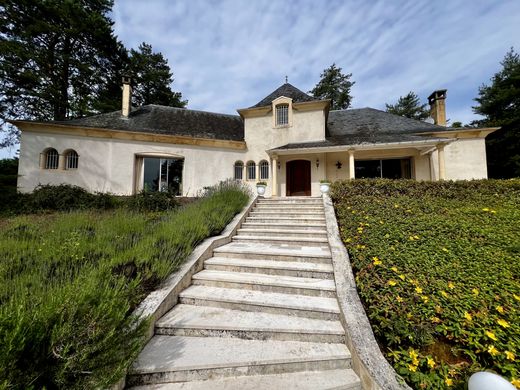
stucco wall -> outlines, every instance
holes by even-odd
[[[445,155],[446,179],[457,180],[482,179],[487,178],[486,149],[485,148],[485,139],[481,138],[474,138],[470,139],[460,139],[445,147]]]
[[[236,160],[243,160],[244,151],[228,149],[123,140],[100,138],[91,138],[68,135],[56,135],[23,131],[21,138],[19,173],[18,185],[21,192],[30,192],[39,184],[59,184],[64,183],[78,185],[92,191],[110,192],[116,194],[132,194],[134,186],[135,166],[135,155],[143,153],[154,153],[184,157],[183,184],[183,196],[193,196],[205,186],[209,186],[233,176],[233,165]],[[61,154],[67,149],[74,149],[79,155],[79,168],[75,170],[50,170],[40,169],[39,164],[40,153],[49,147],[53,147]]]

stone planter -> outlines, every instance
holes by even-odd
[[[320,183],[320,190],[322,194],[327,194],[329,192],[330,188],[330,183]]]
[[[260,184],[258,184],[256,185],[257,191],[258,196],[264,196],[266,189],[266,185]]]

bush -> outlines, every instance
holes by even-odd
[[[380,180],[356,180],[334,183],[330,191],[339,221],[341,235],[350,255],[358,290],[375,334],[388,360],[413,388],[463,388],[468,376],[475,371],[491,369],[508,378],[518,386],[520,377],[520,313],[518,309],[520,300],[520,237],[517,230],[520,225],[520,180],[487,180],[459,182],[427,182]]]
[[[126,206],[132,210],[141,211],[164,211],[171,210],[179,206],[179,202],[178,202],[173,194],[166,192],[151,192],[143,190],[143,191],[126,199]]]
[[[130,314],[143,298],[183,263],[195,246],[210,235],[219,233],[248,202],[249,196],[238,187],[220,185],[209,190],[207,196],[182,208],[160,213],[139,213],[122,208],[109,213],[92,212],[88,211],[17,217],[7,220],[0,231],[0,341],[0,388],[106,388],[118,380],[137,355],[142,345],[146,323],[139,323]]]

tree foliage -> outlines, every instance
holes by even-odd
[[[520,177],[520,56],[511,48],[501,63],[502,69],[492,77],[490,85],[482,85],[479,89],[479,95],[475,100],[479,105],[472,107],[475,113],[482,115],[484,119],[473,123],[482,126],[502,126],[501,130],[494,132],[487,137],[486,144],[489,176],[495,178],[503,178]]]
[[[137,51],[133,50],[129,53],[113,33],[113,22],[109,16],[114,0],[3,0],[0,6],[0,126],[8,119],[63,120],[117,110],[121,108],[121,75],[127,71],[136,70],[137,80],[144,84],[136,88],[135,104],[146,104],[153,103],[185,107],[186,102],[181,100],[181,94],[173,92],[170,88],[173,78],[167,63],[161,53],[154,53],[150,45],[142,44]],[[18,134],[14,127],[8,127],[5,138],[0,147],[16,143]]]
[[[134,77],[134,86],[132,97],[134,105],[139,106],[149,104],[156,104],[177,107],[186,107],[187,101],[182,99],[182,94],[179,92],[175,92],[169,87],[173,82],[173,75],[167,62],[161,53],[154,53],[151,45],[143,42],[137,50],[130,49],[130,62],[129,67],[131,75]]]
[[[326,68],[320,76],[320,80],[313,89],[308,92],[318,99],[331,99],[331,109],[336,110],[347,109],[352,103],[351,88],[356,82],[351,81],[352,73],[346,74],[342,73],[342,68],[338,67],[337,68],[335,62],[328,68]]]
[[[398,101],[394,104],[385,104],[387,112],[397,115],[403,116],[409,118],[419,120],[423,120],[427,118],[430,114],[427,108],[427,104],[421,104],[419,97],[411,90],[407,95],[399,97]]]

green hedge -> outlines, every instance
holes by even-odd
[[[350,255],[359,293],[383,352],[394,367],[414,388],[463,388],[469,374],[489,368],[511,380],[517,387],[520,383],[520,180],[499,181],[429,182],[378,180],[356,180],[349,182],[337,182],[332,185],[331,194],[339,221],[341,235]]]
[[[130,314],[140,301],[183,262],[197,244],[207,237],[219,233],[247,203],[250,195],[241,186],[227,183],[195,202],[168,212],[152,213],[133,212],[123,208],[112,211],[82,211],[14,217],[0,222],[0,388],[106,388],[121,377],[125,369],[133,360],[141,347],[146,323],[138,323]]]

